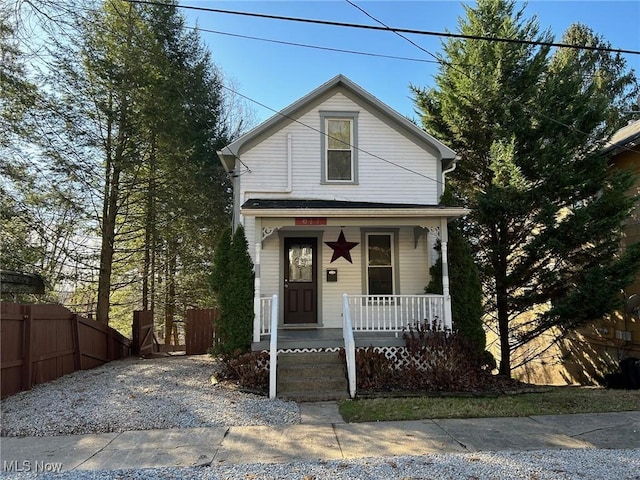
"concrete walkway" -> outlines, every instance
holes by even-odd
[[[3,437],[0,441],[0,457],[4,470],[14,470],[24,465],[40,465],[42,470],[103,470],[204,465],[222,463],[243,464],[306,461],[436,453],[459,453],[481,451],[602,448],[607,449],[623,449],[640,448],[640,411],[616,413],[538,416],[518,418],[450,419],[346,424],[340,416],[335,403],[302,403],[301,407],[301,424],[285,426],[220,427],[140,431],[51,437]]]

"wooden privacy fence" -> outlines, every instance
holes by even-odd
[[[87,319],[73,313],[61,305],[50,304],[34,305],[0,303],[0,348],[1,394],[3,398],[23,390],[28,390],[34,385],[48,382],[73,371],[90,369],[113,360],[130,356],[130,340],[112,328],[93,320]]]
[[[185,334],[186,354],[190,355],[205,354],[213,345],[216,338],[215,331],[215,324],[218,314],[218,309],[188,309],[186,317],[186,330]]]
[[[145,356],[154,353],[153,311],[149,310],[144,310],[142,311],[134,311],[132,330],[132,354],[136,355]]]

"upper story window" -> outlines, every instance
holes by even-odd
[[[353,184],[357,183],[357,112],[321,112],[322,124],[322,135],[321,139],[322,151],[322,183],[342,183]]]

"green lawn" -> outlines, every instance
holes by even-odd
[[[509,417],[554,414],[593,413],[640,410],[640,390],[631,391],[584,387],[547,387],[538,392],[493,396],[415,396],[403,398],[367,398],[341,401],[340,412],[346,422],[360,422],[446,418],[501,417]]]

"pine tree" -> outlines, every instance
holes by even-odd
[[[472,241],[483,284],[487,314],[496,322],[501,344],[500,374],[511,374],[511,352],[546,332],[557,332],[558,337],[616,308],[620,290],[629,283],[640,266],[640,248],[633,246],[620,253],[621,227],[634,200],[625,195],[633,180],[629,172],[611,172],[599,144],[620,126],[619,110],[638,93],[637,82],[620,55],[599,51],[560,49],[552,54],[548,47],[478,40],[454,39],[444,42],[444,57],[433,90],[412,87],[425,128],[449,144],[463,158],[449,177],[455,194],[473,211],[465,220],[465,232]],[[513,0],[480,0],[475,7],[466,6],[466,17],[458,22],[463,34],[543,41],[552,41],[550,32],[541,33],[537,18],[525,19],[523,10],[516,11]],[[610,46],[583,25],[573,25],[561,41],[581,45]]]

